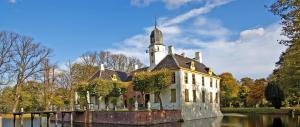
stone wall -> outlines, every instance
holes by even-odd
[[[147,125],[163,123],[176,122],[180,121],[182,119],[181,116],[180,110],[170,110],[160,111],[157,110],[153,111],[119,111],[113,112],[107,111],[109,112],[103,111],[95,111],[77,112],[73,112],[73,122],[84,123],[88,123],[107,124],[115,124],[136,125]],[[64,118],[64,122],[70,122],[70,114],[66,114]],[[61,119],[61,115],[59,112],[58,117],[59,122]]]

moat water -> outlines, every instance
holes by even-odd
[[[213,118],[202,119],[200,120],[186,121],[182,123],[171,123],[148,126],[146,127],[300,127],[300,116],[294,116],[294,117],[287,115],[273,115],[251,114],[224,114],[224,116],[223,117]],[[136,127],[138,126],[114,125],[110,125],[96,124],[91,125],[79,124],[75,124],[71,125],[67,123],[61,124],[59,122],[57,127]],[[2,127],[13,127],[13,120],[11,119],[2,119]],[[24,119],[24,122],[23,127],[31,127],[30,119]],[[35,119],[34,122],[34,127],[40,127],[40,123],[39,119]],[[42,119],[42,127],[46,127],[46,119]],[[20,127],[20,122],[18,119],[16,122],[16,127]],[[50,127],[55,127],[55,123],[51,123]],[[138,127],[142,127],[143,126],[139,126]]]

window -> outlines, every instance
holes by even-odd
[[[217,79],[216,82],[216,88],[218,88],[219,81]]]
[[[192,84],[196,85],[194,84],[196,84],[195,74],[192,74]]]
[[[217,91],[215,98],[215,103],[218,103],[218,93]]]
[[[202,86],[204,86],[205,85],[204,76],[202,76]]]
[[[196,102],[196,90],[193,90],[193,102]]]
[[[188,85],[188,73],[185,73],[184,77],[186,85],[187,83]]]
[[[195,70],[195,65],[194,61],[192,61],[190,67],[191,70]]]
[[[210,91],[210,103],[214,102],[213,101],[212,91],[211,93]]]
[[[174,71],[172,74],[172,84],[175,84],[176,82],[176,73]]]
[[[113,81],[116,81],[117,79],[116,75],[114,73],[111,77]]]
[[[189,90],[187,89],[185,89],[185,102],[189,102]]]
[[[176,89],[171,89],[171,101],[172,103],[176,102]]]
[[[210,79],[210,87],[212,87],[213,83],[213,79],[211,77]]]
[[[205,103],[205,92],[206,91],[202,90],[202,102]]]
[[[159,97],[157,93],[155,93],[154,96],[154,103],[159,103]]]

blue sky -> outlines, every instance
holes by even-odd
[[[277,44],[276,40],[281,39],[280,32],[279,18],[270,13],[264,5],[269,5],[274,1],[266,0],[157,0],[84,0],[9,0],[0,0],[0,30],[16,32],[33,37],[37,41],[54,50],[52,59],[55,63],[62,64],[69,60],[75,60],[83,53],[87,51],[92,51],[107,50],[118,53],[123,53],[138,57],[148,65],[148,56],[144,52],[147,48],[149,41],[149,32],[153,27],[155,17],[158,17],[158,23],[164,34],[166,45],[173,45],[178,53],[184,52],[193,57],[193,52],[198,51],[202,51],[205,64],[212,67],[218,73],[229,71],[233,73],[237,78],[248,76],[255,78],[266,77],[272,70],[276,61],[284,47]]]

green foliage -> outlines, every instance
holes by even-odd
[[[135,103],[135,99],[131,97],[132,98],[129,98],[128,102],[131,106],[132,105]]]
[[[267,100],[271,102],[273,106],[277,109],[281,109],[280,108],[282,104],[283,99],[284,101],[284,94],[282,90],[281,90],[276,82],[277,81],[272,81],[268,83],[268,85],[265,90],[265,96]]]
[[[287,108],[283,109],[276,109],[268,107],[261,107],[259,108],[221,108],[222,113],[262,113],[266,114],[264,113],[279,114],[289,114],[291,109]],[[298,109],[296,109],[296,112],[300,112],[300,110]]]
[[[150,78],[152,75],[153,74],[146,71],[144,72],[140,72],[135,74],[133,80],[132,79],[133,88],[135,91],[139,91],[143,94],[145,93],[149,93],[151,88],[151,85],[148,84],[154,84],[154,82],[153,78]]]
[[[89,80],[91,75],[92,75],[97,71],[97,67],[90,65],[79,64],[76,64],[72,65],[71,69],[73,73],[72,76],[73,76],[75,81],[74,82],[78,83],[83,82],[87,82]]]
[[[283,29],[282,34],[286,36],[287,38],[286,40],[282,40],[279,42],[287,46],[287,50],[281,55],[279,61],[276,63],[277,67],[274,71],[273,75],[275,75],[280,87],[284,92],[286,94],[287,100],[291,103],[289,104],[295,105],[300,103],[300,23],[299,21],[300,17],[299,13],[300,9],[300,1],[298,0],[277,0],[275,3],[270,6],[271,11],[276,15],[280,16],[282,20],[281,22],[283,26]]]
[[[240,86],[240,87],[238,95],[240,100],[240,102],[242,102],[244,107],[248,106],[247,105],[247,97],[249,93],[250,90],[248,85],[244,85]]]
[[[254,80],[248,77],[245,77],[241,79],[241,85],[244,86],[248,86],[248,87],[253,85],[254,84]]]
[[[263,104],[264,94],[265,89],[267,82],[265,79],[257,79],[256,81],[255,79],[254,85],[250,87],[250,89],[249,93],[247,97],[247,103],[249,106],[253,106],[257,104]]]
[[[117,105],[118,99],[117,97],[112,97],[111,99],[111,103],[114,105]]]
[[[77,87],[77,91],[80,97],[79,103],[82,105],[86,105],[86,97],[87,91],[89,91],[91,96],[92,95],[98,97],[106,97],[117,98],[127,92],[128,83],[121,82],[117,81],[109,80],[97,79],[95,79],[89,82],[82,82],[76,85]]]
[[[29,81],[29,82],[23,85],[21,89],[22,89],[20,99],[19,109],[22,108],[24,108],[25,111],[40,111],[44,110],[44,107],[41,102],[43,102],[43,90],[42,92],[43,85],[37,82],[33,81]]]
[[[138,91],[145,92],[155,94],[157,94],[160,103],[160,107],[161,111],[163,109],[162,102],[160,97],[160,93],[169,88],[169,87],[172,83],[172,73],[171,71],[166,69],[161,69],[163,70],[158,70],[150,72],[141,72],[134,75],[133,82],[132,81],[135,90],[140,90]]]
[[[238,96],[239,88],[237,84],[237,81],[236,80],[231,73],[227,72],[220,74],[221,79],[220,84],[221,95],[219,96],[221,96],[221,100],[220,100],[222,105],[225,107],[230,105],[231,102],[232,104],[232,99],[237,97]]]
[[[12,111],[12,106],[14,103],[14,97],[15,89],[13,87],[7,86],[0,90],[0,112],[7,113],[11,111]]]

